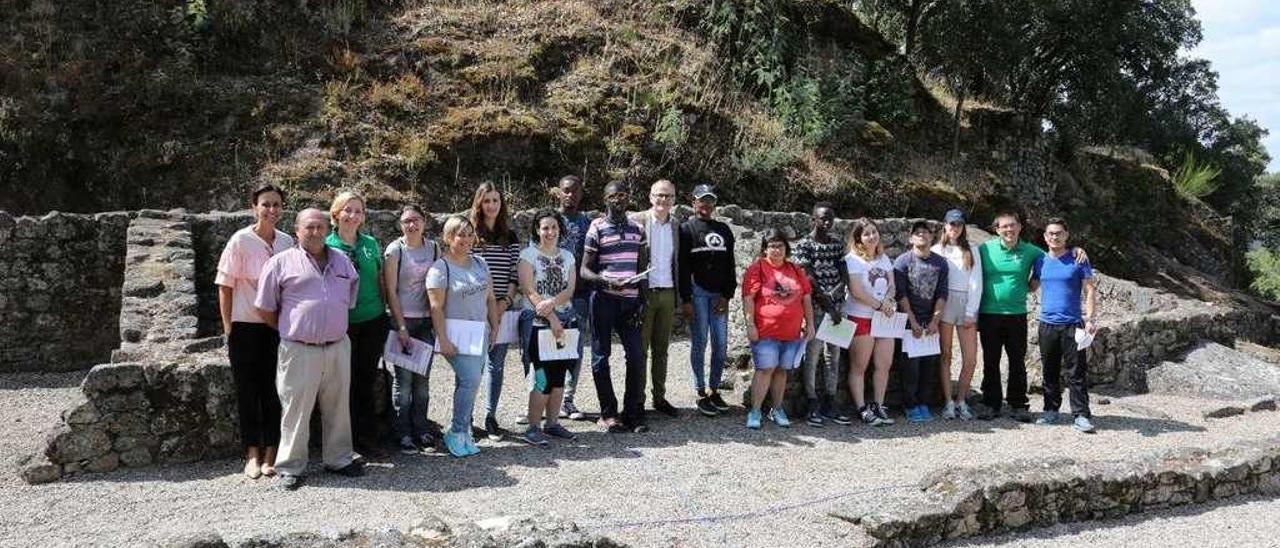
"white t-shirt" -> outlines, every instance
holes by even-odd
[[[878,301],[884,301],[888,295],[891,287],[893,274],[893,265],[887,255],[881,255],[869,262],[854,254],[850,253],[845,256],[845,263],[851,284],[859,284],[865,292],[869,294]],[[850,290],[850,296],[846,299],[843,310],[844,314],[862,318],[871,318],[876,309],[858,301]]]
[[[566,290],[577,271],[573,254],[567,250],[557,248],[557,255],[545,255],[536,246],[530,245],[520,252],[519,261],[530,264],[533,270],[534,290],[542,299],[551,298]],[[561,314],[568,313],[572,307],[571,302],[567,302],[556,307],[556,311]],[[525,309],[534,310],[537,304],[524,299]]]

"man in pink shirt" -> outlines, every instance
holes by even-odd
[[[354,462],[349,407],[350,363],[350,343],[346,335],[348,311],[355,303],[359,276],[350,260],[342,253],[325,245],[325,238],[330,230],[328,214],[317,209],[306,209],[298,213],[296,231],[299,246],[273,256],[263,268],[254,305],[267,323],[278,330],[281,338],[278,356],[277,388],[282,406],[281,439],[275,466],[285,490],[300,488],[308,458],[309,419],[317,402],[322,416],[324,466],[327,471],[346,476],[363,476],[363,466]]]

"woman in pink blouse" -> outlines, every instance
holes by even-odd
[[[253,302],[262,268],[272,256],[293,246],[293,238],[275,228],[283,213],[284,191],[268,183],[252,191],[251,204],[256,223],[236,232],[228,241],[219,260],[215,282],[218,287],[220,315],[238,395],[238,409],[241,438],[246,460],[244,474],[251,478],[275,475],[274,464],[280,433],[281,408],[275,385],[279,336],[255,311]]]

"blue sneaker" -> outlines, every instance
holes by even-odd
[[[476,444],[473,437],[470,433],[462,434],[465,444],[466,448],[468,452],[468,456],[474,455],[480,453],[480,450]]]
[[[1082,433],[1091,434],[1095,432],[1096,428],[1090,418],[1082,415],[1074,418],[1073,425],[1076,430]]]
[[[770,417],[779,427],[788,428],[792,425],[784,410],[780,408],[775,408],[770,411]]]
[[[749,411],[746,422],[746,426],[750,429],[760,429],[762,421],[762,412],[758,409],[753,409]]]
[[[463,436],[468,435],[454,432],[448,432],[444,437],[444,444],[451,455],[458,458],[462,458],[471,455],[471,453]]]
[[[1040,425],[1053,425],[1058,423],[1060,416],[1058,411],[1048,410],[1042,413],[1040,417],[1036,419],[1035,424]]]
[[[920,417],[922,422],[931,422],[936,419],[932,414],[929,408],[926,404],[922,404],[917,407],[918,409],[918,417]]]
[[[926,420],[920,416],[919,406],[915,406],[913,407],[909,407],[905,409],[904,413],[908,422],[913,423],[922,423]]]

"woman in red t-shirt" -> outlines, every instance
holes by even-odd
[[[762,417],[761,407],[766,394],[771,395],[772,409],[770,417],[779,427],[789,427],[790,423],[783,408],[783,398],[788,372],[799,364],[806,342],[813,338],[815,329],[810,283],[803,269],[788,260],[790,253],[789,240],[785,234],[775,229],[767,229],[762,236],[761,256],[747,269],[742,285],[743,308],[755,369],[752,387],[752,407],[748,414],[747,428],[757,429],[761,427]]]

